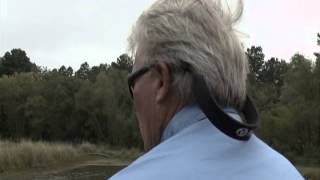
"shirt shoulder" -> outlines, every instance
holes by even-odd
[[[294,180],[303,179],[299,173],[289,161],[280,154],[268,146],[259,139],[254,136],[247,142],[238,141],[228,137],[220,132],[208,120],[204,120],[195,123],[163,142],[141,157],[111,178],[113,180],[135,179],[139,180],[182,179],[203,179],[201,180],[212,179],[264,179],[290,179]]]

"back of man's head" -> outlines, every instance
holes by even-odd
[[[242,47],[235,33],[234,24],[241,16],[243,7],[240,0],[234,17],[230,11],[225,11],[222,4],[219,0],[158,0],[147,10],[140,16],[129,38],[129,49],[134,55],[139,49],[143,50],[147,65],[157,61],[164,61],[174,68],[180,68],[184,62],[190,65],[195,72],[202,75],[205,79],[212,96],[218,101],[221,106],[228,106],[240,109],[244,102],[246,95],[246,78],[248,70],[248,63]],[[192,79],[190,74],[185,73],[172,74],[173,78],[172,86],[176,91],[181,101],[189,103],[194,101],[192,90]]]

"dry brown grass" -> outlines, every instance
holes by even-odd
[[[313,167],[303,166],[299,166],[297,167],[306,179],[307,180],[320,180],[320,167]]]
[[[0,173],[11,172],[17,172],[20,170],[41,169],[46,168],[56,165],[60,167],[64,163],[70,162],[74,163],[85,156],[96,156],[102,160],[103,164],[110,161],[112,165],[119,164],[123,165],[124,162],[129,163],[134,159],[141,155],[141,151],[137,149],[127,149],[108,146],[96,145],[85,142],[77,145],[73,145],[64,143],[33,142],[28,140],[23,140],[19,142],[3,141],[0,140]],[[316,180],[320,179],[320,167],[298,166],[298,168],[307,180]]]
[[[73,162],[77,161],[89,156],[92,158],[92,156],[99,158],[113,160],[117,159],[125,162],[129,162],[141,155],[141,151],[137,149],[126,149],[114,147],[106,145],[96,145],[86,142],[79,144],[75,145],[64,143],[59,143],[37,142],[32,141],[28,140],[21,140],[20,142],[16,142],[6,141],[0,140],[0,173],[11,171],[27,170],[32,169],[41,169],[50,167],[55,166],[59,166],[64,163]]]
[[[4,141],[0,141],[0,173],[3,172],[12,170],[27,169],[45,167],[59,163],[64,162],[71,161],[76,159],[80,156],[86,153],[95,152],[96,146],[88,143],[84,143],[76,146],[70,144],[58,143],[36,142],[31,141],[27,140],[23,140],[18,143],[16,142]]]

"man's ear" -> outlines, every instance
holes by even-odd
[[[156,101],[159,103],[163,102],[168,96],[169,94],[171,83],[170,69],[167,63],[162,62],[158,62],[160,63],[157,63],[156,67],[155,67],[157,71],[157,76],[158,80],[156,86],[157,91],[156,92]]]

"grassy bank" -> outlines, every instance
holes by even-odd
[[[320,167],[314,166],[315,167],[305,166],[297,166],[297,167],[299,170],[303,175],[306,179],[307,180],[320,180]]]
[[[85,143],[74,145],[62,143],[35,142],[27,140],[23,140],[19,142],[0,141],[0,173],[11,171],[34,169],[41,169],[69,162],[76,161],[84,157],[91,156],[95,156],[103,158],[109,158],[126,159],[130,161],[135,158],[139,155],[139,151],[135,149],[131,150],[126,150],[118,148],[110,148],[110,146],[99,146],[88,143]]]
[[[105,145],[96,145],[88,143],[83,143],[74,145],[65,143],[34,142],[26,140],[19,141],[21,142],[0,141],[0,179],[4,178],[5,180],[22,179],[30,180],[36,177],[48,177],[47,179],[58,177],[65,177],[65,179],[72,179],[71,176],[75,179],[93,177],[92,179],[98,179],[102,177],[109,177],[122,167],[128,164],[142,154],[138,149],[128,149],[113,147]],[[305,159],[304,163],[294,163],[307,180],[320,180],[320,167],[309,163],[305,164],[307,162]],[[39,168],[42,170],[40,174]]]

